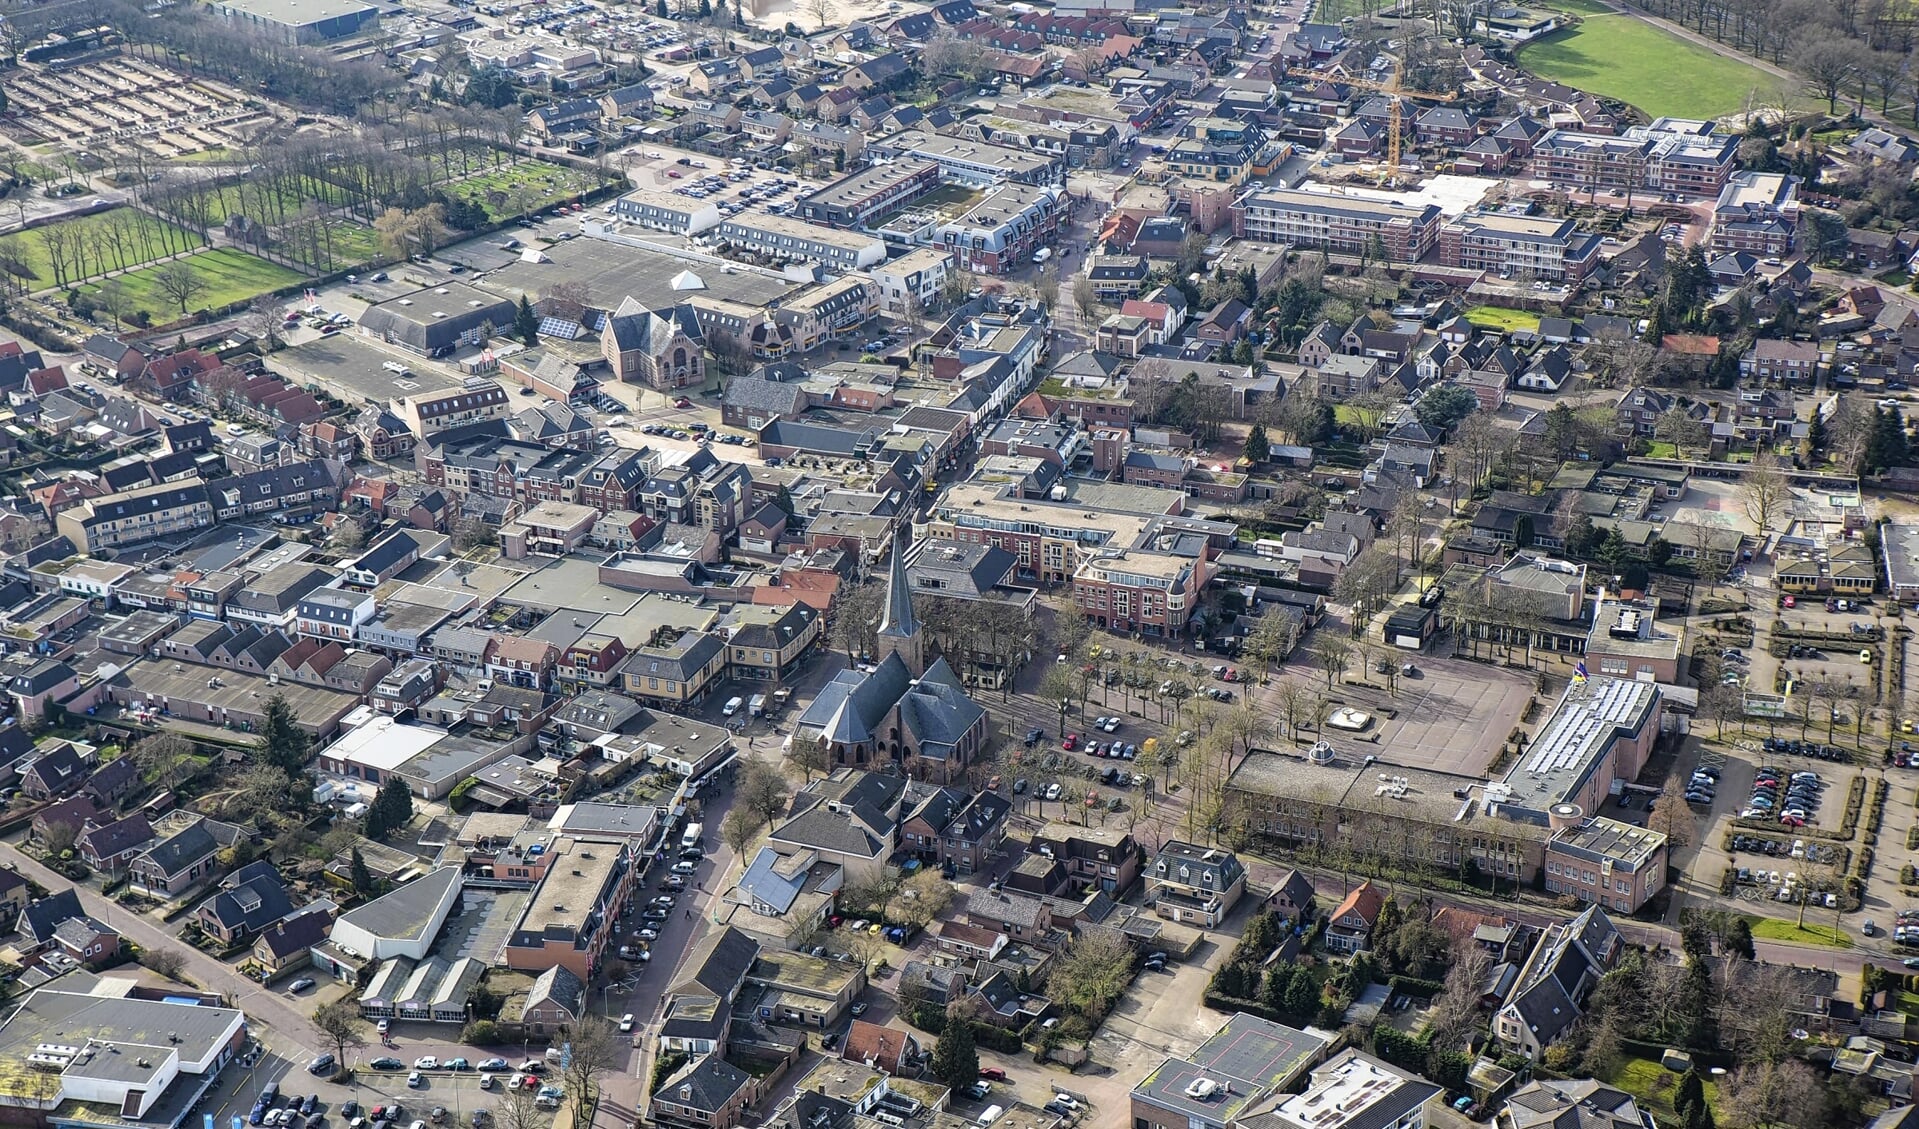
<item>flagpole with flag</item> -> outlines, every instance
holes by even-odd
[[[1586,666],[1582,660],[1575,665],[1572,681],[1574,685],[1583,684],[1588,680],[1588,671]]]

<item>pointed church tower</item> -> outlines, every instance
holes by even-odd
[[[905,558],[912,537],[909,532],[905,537],[896,538],[892,550],[884,611],[877,635],[877,660],[883,662],[888,655],[896,654],[916,679],[925,672],[921,627],[913,611]]]

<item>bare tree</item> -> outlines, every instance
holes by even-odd
[[[743,803],[736,803],[728,812],[720,827],[721,838],[736,855],[743,857],[746,849],[754,840],[765,825],[765,821],[756,810]]]
[[[154,274],[154,285],[163,294],[178,305],[181,314],[186,314],[190,303],[207,290],[207,285],[188,259],[177,259],[167,264]]]
[[[1436,999],[1429,1021],[1434,1034],[1434,1046],[1446,1049],[1457,1048],[1464,1038],[1479,1026],[1481,1006],[1492,964],[1490,954],[1476,944],[1469,941],[1455,945],[1455,955],[1444,981],[1444,990]]]
[[[1774,1127],[1797,1127],[1825,1124],[1828,1103],[1825,1089],[1816,1073],[1808,1065],[1793,1059],[1783,1061],[1750,1063],[1735,1067],[1719,1084],[1720,1120],[1729,1129],[1770,1129]]]
[[[1336,682],[1350,666],[1352,659],[1352,648],[1349,642],[1328,633],[1318,641],[1314,648],[1315,659],[1327,675],[1327,689],[1332,690]]]
[[[1790,499],[1790,491],[1784,475],[1771,456],[1763,454],[1756,457],[1751,468],[1745,475],[1740,487],[1740,497],[1745,514],[1758,528],[1762,536],[1783,522]]]
[[[361,1017],[356,1003],[349,999],[339,999],[318,1007],[312,1016],[315,1029],[324,1039],[335,1047],[336,1069],[345,1070],[348,1047],[363,1047],[365,1022]]]
[[[1099,299],[1089,276],[1083,274],[1075,277],[1072,288],[1072,293],[1074,304],[1079,313],[1083,324],[1087,323],[1099,306]]]
[[[805,0],[804,11],[813,17],[822,31],[828,26],[836,10],[835,0]]]
[[[601,1080],[608,1071],[618,1068],[622,1056],[619,1048],[620,1040],[613,1027],[602,1017],[586,1016],[574,1024],[568,1038],[570,1056],[561,1072],[573,1104],[574,1124],[579,1125],[590,1124],[590,1113],[598,1099]]]

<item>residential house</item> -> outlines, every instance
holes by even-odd
[[[1330,916],[1325,936],[1325,945],[1331,951],[1348,954],[1370,949],[1372,932],[1384,907],[1385,895],[1369,881],[1364,881],[1347,895]]]
[[[1160,917],[1180,923],[1217,929],[1245,891],[1246,870],[1232,851],[1173,841],[1165,844],[1147,871],[1148,897]]]
[[[988,869],[1001,854],[1007,820],[1012,803],[993,790],[969,793],[954,788],[932,788],[907,814],[900,827],[901,846],[928,864],[948,867],[961,876]]]
[[[1506,1048],[1537,1061],[1545,1049],[1567,1033],[1582,1014],[1589,992],[1618,959],[1624,941],[1604,911],[1593,905],[1572,919],[1549,926],[1520,971],[1515,987],[1494,1019],[1494,1034]]]
[[[213,835],[205,820],[198,820],[181,830],[158,841],[132,860],[129,866],[130,885],[135,891],[164,899],[176,896],[214,875],[218,868],[217,856],[222,844]]]

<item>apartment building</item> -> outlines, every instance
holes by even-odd
[[[1579,230],[1573,219],[1494,213],[1467,213],[1443,225],[1438,236],[1439,260],[1446,266],[1487,271],[1508,279],[1521,277],[1577,285],[1600,261],[1601,240],[1597,235]]]
[[[1105,550],[1081,562],[1073,573],[1074,602],[1088,618],[1107,630],[1138,633],[1151,637],[1181,638],[1214,571],[1203,553],[1187,555],[1140,549]]]
[[[1051,244],[1057,234],[1062,210],[1063,191],[1054,187],[1037,187],[1021,184],[1006,184],[993,189],[963,215],[938,227],[934,237],[938,245],[953,256],[962,268],[981,274],[1004,275],[1032,258],[1035,251]]]
[[[614,202],[612,210],[617,219],[652,229],[679,235],[697,234],[719,225],[722,215],[717,204],[657,190],[640,188],[623,195]]]
[[[630,863],[627,845],[616,841],[558,838],[549,848],[550,859],[546,872],[505,945],[505,965],[511,969],[536,974],[555,967],[564,968],[585,983],[591,983],[600,970],[606,950],[615,941],[621,909],[634,886],[637,868]]]
[[[841,270],[859,270],[884,262],[887,248],[882,240],[763,211],[748,211],[724,220],[716,230],[717,236],[738,248],[751,250],[772,258],[791,261],[815,260],[826,266]]]
[[[913,158],[931,162],[938,166],[943,180],[981,188],[1005,181],[1034,185],[1057,183],[1064,162],[1060,156],[939,134],[930,130],[908,129],[868,142],[867,151],[876,157]]]
[[[1204,117],[1192,121],[1181,130],[1182,138],[1173,145],[1165,157],[1168,168],[1184,177],[1238,186],[1246,180],[1267,142],[1266,134],[1259,126],[1243,120],[1215,117]]]
[[[1140,873],[1139,847],[1129,832],[1116,828],[1096,828],[1060,822],[1049,822],[1032,835],[1027,852],[1055,860],[1063,866],[1067,880],[1076,894],[1095,888],[1116,899],[1130,890]]]
[[[439,432],[471,424],[499,419],[507,414],[511,406],[505,389],[491,378],[468,379],[461,389],[435,391],[396,399],[392,409],[416,438],[424,439]]]
[[[1211,929],[1220,925],[1244,893],[1247,873],[1235,854],[1229,850],[1173,841],[1164,845],[1147,870],[1148,896],[1158,916],[1178,923],[1197,924]]]
[[[869,268],[867,272],[878,290],[878,299],[884,312],[897,315],[907,313],[911,302],[923,310],[933,307],[937,302],[942,287],[952,268],[953,257],[945,249],[917,248],[904,254]]]
[[[865,228],[874,220],[896,211],[934,190],[940,183],[940,170],[938,164],[922,159],[906,159],[867,168],[848,175],[796,200],[793,214],[806,221],[841,228]]]
[[[1416,262],[1436,245],[1443,216],[1436,205],[1414,205],[1295,190],[1255,190],[1241,197],[1232,205],[1234,234],[1242,238],[1351,255],[1371,254],[1398,263]]]
[[[1727,253],[1744,251],[1763,256],[1784,256],[1794,247],[1800,210],[1798,195],[1800,178],[1784,174],[1740,171],[1729,176],[1715,203],[1710,247],[1713,251]]]
[[[1717,197],[1734,170],[1739,138],[1717,132],[1714,123],[1662,117],[1647,126],[1633,127],[1623,136],[1554,129],[1541,138],[1533,150],[1534,175],[1580,191],[1613,190],[1654,193],[1688,199]]]
[[[196,480],[147,486],[87,500],[55,516],[55,531],[68,538],[81,553],[90,554],[165,537],[183,536],[212,526],[216,518],[206,485]]]
[[[1536,142],[1533,153],[1534,176],[1578,190],[1611,189],[1644,191],[1647,187],[1652,145],[1649,140],[1611,135],[1592,134],[1556,128]]]

